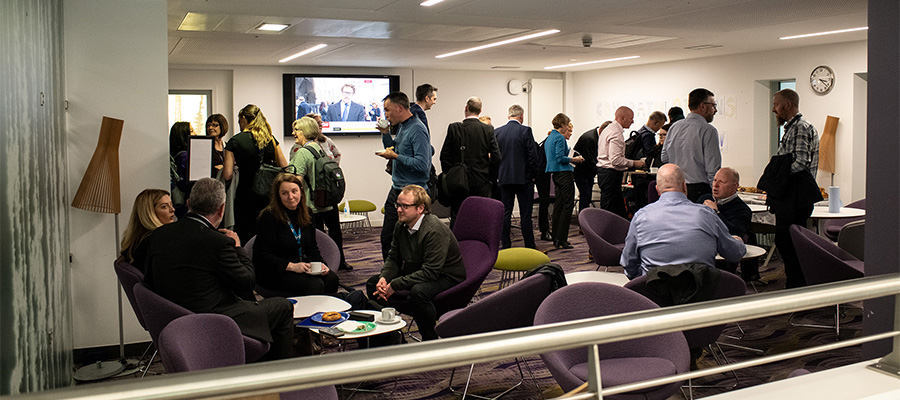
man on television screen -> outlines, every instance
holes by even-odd
[[[351,99],[355,93],[355,86],[347,82],[341,87],[342,99],[338,102],[333,103],[329,105],[325,116],[328,121],[336,122],[337,121],[365,121],[365,107],[361,104],[352,101]]]

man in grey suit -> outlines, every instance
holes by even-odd
[[[482,108],[482,103],[479,97],[470,97],[467,101],[464,111],[465,119],[461,122],[452,123],[448,126],[447,133],[440,155],[442,171],[448,171],[453,166],[463,162],[467,168],[468,193],[449,193],[452,200],[450,205],[451,213],[451,229],[454,225],[457,213],[464,199],[471,196],[491,197],[492,177],[496,177],[497,169],[501,160],[501,155],[491,126],[481,122],[478,118]]]
[[[524,115],[524,109],[516,104],[509,107],[508,114],[508,123],[494,130],[502,158],[499,166],[498,179],[500,187],[501,200],[504,206],[504,215],[501,239],[503,249],[511,247],[510,229],[511,225],[511,217],[515,201],[518,197],[521,228],[525,247],[535,248],[532,218],[532,210],[534,191],[534,175],[538,167],[537,147],[530,127],[523,125]]]
[[[343,85],[341,89],[342,95],[341,101],[333,103],[327,108],[326,119],[333,122],[344,121],[365,121],[365,107],[361,104],[352,101],[352,97],[355,93],[355,86],[349,83]]]

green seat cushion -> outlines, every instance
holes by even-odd
[[[546,263],[550,263],[550,258],[543,252],[534,249],[524,248],[508,248],[499,251],[497,259],[494,265],[495,269],[510,271],[527,271]]]

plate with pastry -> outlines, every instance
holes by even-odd
[[[349,313],[343,312],[337,312],[334,311],[330,312],[320,312],[312,315],[311,319],[315,322],[323,324],[335,324],[346,321],[349,317]]]

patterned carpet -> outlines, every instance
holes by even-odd
[[[735,324],[729,324],[719,341],[761,349],[768,355],[835,342],[836,338],[833,330],[789,326],[787,315],[740,322],[745,334],[740,341],[727,336],[739,337],[741,332]],[[356,393],[352,398],[365,399],[454,399],[459,398],[447,388],[451,370],[441,370],[427,373],[407,375],[376,382],[366,382],[360,387],[393,392],[388,394]],[[791,371],[802,367],[814,372],[861,361],[860,347],[857,346],[737,371],[739,380],[738,389],[786,378]],[[346,259],[354,267],[354,271],[339,271],[341,283],[363,290],[365,279],[381,270],[379,228],[375,227],[370,233],[345,234],[344,242]],[[519,373],[514,360],[504,360],[496,362],[476,364],[470,388],[476,394],[492,396],[517,382]],[[552,262],[560,264],[567,272],[594,270],[598,267],[588,256],[587,243],[574,224],[570,231],[570,241],[575,248],[566,250],[552,250],[552,243],[538,240],[538,250],[547,251]],[[539,356],[531,356],[526,359],[533,372],[540,390],[529,380],[502,398],[506,399],[530,399],[560,396],[562,392],[543,364]],[[756,287],[761,292],[784,289],[784,275],[781,261],[776,257],[760,272],[765,285]],[[850,308],[842,319],[841,340],[859,336],[862,322],[861,309]],[[831,307],[799,313],[796,322],[829,324],[835,308]],[[729,387],[735,383],[731,375],[720,374],[694,380],[694,385],[723,385]],[[754,353],[736,348],[722,347],[729,362],[742,361],[758,357]],[[498,290],[500,273],[493,270],[481,287],[485,295]],[[694,389],[694,397],[704,397],[729,390],[720,388]],[[717,365],[711,356],[705,352],[698,363],[700,369]],[[464,382],[466,370],[458,368],[454,382],[457,387]],[[523,246],[523,241],[517,230],[513,230],[513,246]],[[676,394],[669,399],[683,399],[682,394]],[[609,271],[622,271],[619,266]]]

